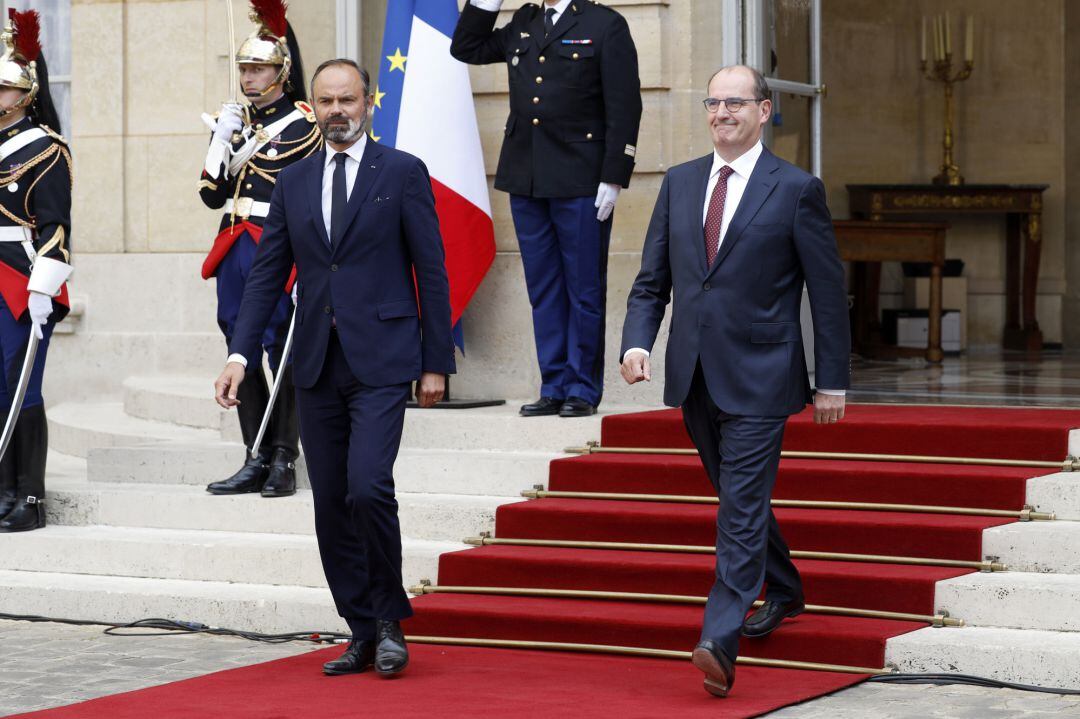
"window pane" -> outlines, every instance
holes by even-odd
[[[774,92],[773,120],[770,124],[772,137],[768,145],[777,156],[810,172],[812,161],[811,157],[812,129],[811,118],[812,98],[805,96]]]
[[[811,0],[769,0],[766,6],[767,21],[770,26],[765,46],[771,51],[771,55],[766,55],[768,76],[796,82],[810,83],[812,79],[810,70]]]

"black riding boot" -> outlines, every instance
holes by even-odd
[[[0,532],[18,532],[43,528],[46,523],[44,499],[46,460],[48,444],[47,422],[43,404],[21,410],[7,453],[14,453],[14,471],[16,482],[16,501],[14,507],[0,522]]]
[[[290,364],[285,366],[283,380],[271,414],[271,419],[268,431],[273,449],[272,460],[270,464],[269,477],[262,490],[262,497],[282,497],[296,494],[296,477],[295,462],[299,455],[298,447],[299,431],[296,409],[296,399],[292,376],[293,368]]]
[[[269,392],[261,365],[247,372],[244,380],[238,388],[237,397],[240,403],[236,408],[245,447],[249,450],[258,433],[268,400]],[[265,436],[256,457],[252,458],[249,454],[246,462],[235,474],[224,480],[212,483],[207,488],[208,492],[218,495],[227,495],[260,492],[269,475],[269,464],[271,456],[271,444]]]
[[[0,462],[0,520],[8,515],[16,504],[16,478],[15,469],[14,448],[10,447]],[[5,417],[8,412],[4,412]]]

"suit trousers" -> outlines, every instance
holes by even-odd
[[[374,638],[374,620],[403,620],[413,613],[403,586],[401,541],[392,471],[399,448],[410,383],[371,387],[358,381],[349,368],[336,331],[332,331],[320,377],[310,389],[296,389],[301,435],[314,501],[316,533],[324,571],[338,611],[358,639]]]
[[[779,463],[783,434],[788,417],[737,416],[726,413],[716,406],[709,394],[702,370],[698,364],[687,398],[682,407],[686,428],[699,453],[706,472],[718,496],[716,555],[716,578],[708,597],[703,620],[702,639],[716,642],[732,661],[737,657],[742,624],[747,613],[759,596],[763,583],[767,583],[766,599],[785,602],[803,598],[801,580],[781,533],[770,503]]]
[[[534,334],[542,383],[541,396],[563,399],[576,397],[598,406],[603,392],[604,350],[608,253],[613,218],[598,222],[593,197],[563,198],[534,198],[511,194],[511,210],[522,258],[528,294],[532,308]]]

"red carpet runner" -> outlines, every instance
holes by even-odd
[[[833,691],[861,680],[857,675],[740,667],[732,698],[715,701],[702,691],[700,674],[685,662],[529,651],[413,646],[414,662],[403,679],[387,683],[372,676],[323,679],[318,665],[339,648],[35,714],[38,719],[210,718],[335,717],[376,715],[375,706],[444,717],[684,716],[747,717]],[[809,411],[790,420],[784,449],[1053,460],[1064,459],[1068,428],[1080,426],[1080,411],[896,406],[851,406],[843,424],[825,427],[813,426]],[[699,636],[701,606],[644,602],[448,594],[421,596],[414,601],[416,616],[405,625],[407,634],[587,643],[690,651]],[[712,582],[713,559],[706,555],[636,551],[490,546],[442,555],[438,585],[596,590],[705,596]],[[1050,470],[870,462],[783,460],[775,498],[938,505],[1018,510],[1024,505],[1026,479]],[[952,515],[809,509],[777,509],[777,515],[791,549],[980,561],[982,529],[1013,520]],[[497,513],[496,537],[701,545],[714,544],[714,508],[687,504],[577,499],[543,499],[503,506]],[[810,604],[933,615],[935,582],[971,571],[937,566],[797,560]],[[887,638],[926,626],[920,623],[807,613],[786,623],[769,638],[742,642],[743,656],[882,668]],[[712,492],[696,457],[597,454],[554,461],[548,490],[708,496]],[[611,447],[690,447],[677,410],[605,417],[602,444]]]

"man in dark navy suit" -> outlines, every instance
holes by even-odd
[[[428,172],[422,161],[408,154],[376,144],[364,134],[371,103],[368,75],[351,60],[323,62],[312,78],[312,98],[327,149],[284,169],[278,177],[255,261],[248,279],[226,367],[214,386],[219,405],[233,407],[248,357],[258,357],[260,337],[295,262],[298,280],[294,366],[298,416],[315,506],[316,529],[323,566],[338,610],[354,636],[343,656],[323,666],[327,675],[362,672],[373,666],[380,675],[394,675],[405,668],[409,657],[399,622],[413,614],[402,584],[400,535],[392,470],[398,452],[411,382],[418,380],[418,404],[428,408],[443,397],[446,375],[455,372],[448,285],[443,248]]]
[[[772,113],[767,81],[752,68],[736,66],[720,70],[710,80],[705,108],[715,152],[672,168],[665,176],[644,243],[641,268],[629,296],[622,343],[622,375],[629,384],[651,379],[649,354],[673,291],[674,305],[666,356],[665,405],[682,408],[685,424],[719,497],[716,578],[706,606],[701,640],[693,652],[693,663],[705,673],[705,690],[725,697],[733,684],[739,636],[764,637],[786,618],[804,611],[802,584],[770,507],[786,420],[813,401],[817,423],[835,423],[844,417],[844,390],[848,387],[850,343],[845,283],[821,181],[775,156],[761,145],[762,129]],[[814,326],[817,394],[811,393],[799,324],[804,281],[808,291]],[[749,618],[744,617],[766,583],[765,605]]]

